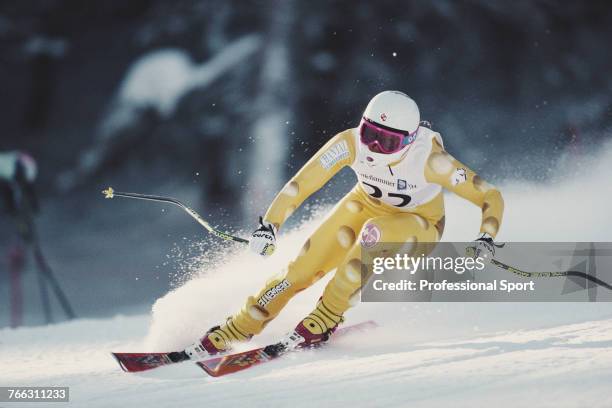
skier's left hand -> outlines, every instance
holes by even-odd
[[[475,240],[472,245],[466,248],[466,254],[468,257],[479,258],[479,257],[483,259],[485,263],[490,263],[491,259],[494,257],[496,248],[504,245],[498,245],[494,243],[492,236],[487,233],[483,233],[480,237]]]
[[[266,257],[272,255],[276,247],[276,230],[274,225],[265,221],[260,217],[259,219],[260,227],[252,233],[251,238],[249,242],[249,246],[252,251],[262,256]]]

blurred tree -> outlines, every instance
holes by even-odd
[[[208,87],[183,93],[173,114],[157,118],[156,113],[143,111],[143,123],[124,134],[123,140],[137,140],[136,134],[147,135],[148,144],[127,143],[114,149],[113,159],[100,167],[96,177],[123,171],[129,153],[140,152],[142,172],[152,163],[170,165],[169,174],[215,173],[213,158],[227,154],[223,176],[204,179],[206,200],[222,203],[225,196],[251,190],[259,173],[248,164],[254,150],[265,149],[270,132],[258,137],[265,112],[275,111],[275,104],[287,107],[286,147],[277,146],[280,152],[274,171],[285,163],[284,174],[275,174],[273,179],[287,178],[334,132],[355,125],[368,98],[382,89],[399,88],[413,95],[421,106],[424,117],[447,136],[446,142],[466,160],[480,158],[477,165],[490,171],[511,167],[516,158],[542,154],[554,147],[563,149],[568,126],[580,127],[581,143],[589,144],[606,136],[605,125],[609,119],[611,81],[606,39],[610,37],[612,12],[608,2],[569,3],[556,0],[536,0],[532,2],[423,0],[407,2],[390,1],[285,2],[261,1],[177,1],[147,0],[86,3],[75,0],[29,1],[0,3],[0,74],[11,81],[0,81],[0,118],[5,128],[0,147],[31,149],[50,172],[43,177],[54,177],[75,162],[88,162],[92,156],[77,157],[99,142],[100,130],[132,65],[144,55],[162,49],[180,49],[194,66],[212,59],[239,38],[252,33],[265,37],[265,50],[233,68]],[[284,79],[274,78],[268,62],[283,49]],[[542,168],[523,175],[530,178],[545,178],[551,163],[542,163]],[[502,160],[487,160],[491,148],[504,152]],[[63,149],[50,148],[61,142]]]

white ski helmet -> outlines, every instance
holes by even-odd
[[[418,129],[420,121],[420,113],[417,105],[414,100],[404,93],[397,91],[384,91],[373,97],[368,104],[363,114],[364,118],[381,125],[408,133],[413,133]]]
[[[363,119],[389,129],[412,135],[418,130],[420,122],[420,113],[417,105],[414,100],[402,92],[396,91],[385,91],[374,96],[368,104],[363,115]],[[401,159],[409,145],[408,144],[398,151],[393,153],[378,153],[370,150],[370,148],[361,142],[358,149],[361,160],[370,167],[387,166]],[[359,128],[359,133],[363,130]]]

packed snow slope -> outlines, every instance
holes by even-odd
[[[231,376],[211,378],[193,364],[187,363],[173,367],[164,367],[145,374],[129,374],[121,372],[107,350],[135,350],[141,346],[137,339],[147,332],[148,317],[118,317],[106,320],[83,320],[45,328],[27,328],[14,331],[2,330],[0,385],[45,385],[70,386],[71,403],[57,403],[52,406],[97,407],[300,407],[327,406],[386,407],[392,406],[433,407],[449,406],[456,407],[612,407],[610,384],[612,376],[612,319],[585,322],[542,329],[507,332],[461,340],[413,342],[409,333],[413,329],[407,325],[401,333],[383,326],[377,333],[351,335],[338,340],[324,349],[296,353],[285,358]]]
[[[97,320],[81,320],[44,327],[0,330],[0,385],[71,386],[71,406],[90,407],[145,406],[149,407],[322,406],[344,406],[479,407],[483,406],[510,407],[612,407],[612,303],[563,303],[484,304],[480,303],[362,303],[347,313],[347,323],[373,319],[381,326],[373,332],[342,337],[322,350],[298,352],[271,363],[224,378],[209,378],[191,362],[142,374],[124,374],[110,356],[109,351],[160,351],[180,349],[239,308],[247,296],[257,291],[270,276],[280,273],[322,219],[322,213],[292,231],[283,232],[276,255],[264,261],[238,247],[221,259],[205,264],[182,285],[155,302],[151,315]],[[608,177],[612,151],[608,145],[589,161],[558,172],[558,177],[545,185],[531,185],[519,182],[500,183],[507,207],[500,241],[610,241],[612,222],[607,210],[612,193]],[[327,279],[299,294],[251,346],[272,341],[294,326],[313,307]],[[448,197],[445,241],[474,239],[479,224],[480,210],[455,197]]]

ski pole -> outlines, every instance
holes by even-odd
[[[76,316],[67,297],[58,282],[51,268],[44,257],[38,241],[36,239],[33,243],[33,253],[38,266],[50,284],[66,316],[69,320],[75,318]]]
[[[38,240],[34,226],[34,222],[29,214],[28,210],[24,216],[25,230],[27,232],[22,238],[26,247],[33,250],[34,258],[37,265],[37,274],[41,303],[41,304],[45,318],[46,325],[52,323],[53,319],[53,313],[50,301],[49,293],[47,272],[42,268],[36,254],[36,248],[38,245]]]
[[[50,286],[66,316],[70,320],[75,318],[76,316],[68,299],[57,280],[53,271],[43,254],[37,232],[32,218],[28,214],[26,221],[28,226],[29,236],[27,244],[31,249],[37,266],[39,277],[44,277]],[[52,309],[50,304],[46,285],[44,285],[42,280],[39,280],[41,287],[41,293],[44,313],[48,323],[52,321]]]
[[[48,290],[48,283],[45,279],[44,273],[39,267],[37,275],[39,288],[42,307],[45,318],[45,323],[48,324],[52,323],[53,319],[52,311],[50,301]]]
[[[111,199],[115,197],[120,197],[137,199],[161,202],[170,203],[179,206],[200,224],[210,233],[224,240],[238,242],[248,244],[249,240],[232,235],[226,232],[221,231],[214,228],[199,214],[194,210],[189,207],[178,200],[170,197],[123,192],[116,191],[111,187],[106,188],[108,189],[102,191],[106,199]]]
[[[514,274],[524,277],[543,278],[571,276],[584,278],[607,289],[612,290],[612,285],[592,275],[583,272],[577,271],[541,272],[530,272],[524,271],[506,264],[495,259],[491,259],[491,263]]]
[[[232,235],[226,232],[220,231],[214,228],[195,211],[178,200],[170,197],[122,192],[115,191],[111,186],[102,192],[108,200],[116,197],[114,196],[129,198],[170,203],[180,207],[211,233],[216,236],[225,240],[248,244],[249,240]],[[612,290],[612,286],[596,277],[583,272],[575,271],[543,272],[527,272],[511,266],[492,258],[491,263],[514,274],[525,277],[541,278],[571,276],[584,278],[597,284],[607,289]]]
[[[9,264],[9,283],[10,305],[10,328],[16,328],[22,325],[23,318],[23,304],[22,279],[22,273],[24,261],[23,256],[23,251],[20,245],[16,245],[10,249],[8,262]]]

